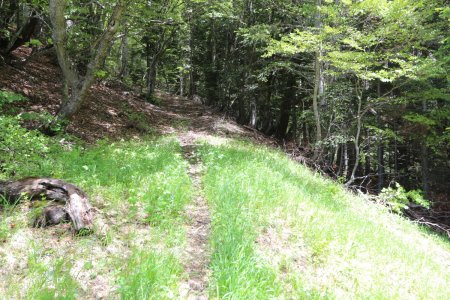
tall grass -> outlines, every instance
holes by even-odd
[[[172,255],[168,255],[165,253],[160,253],[152,252],[148,253],[141,251],[134,254],[128,262],[125,271],[120,279],[120,295],[122,299],[128,299],[132,300],[137,299],[143,300],[154,299],[173,299],[177,294],[178,284],[183,272],[180,262]]]
[[[139,141],[127,141],[117,142],[101,141],[96,146],[83,147],[75,144],[71,150],[63,150],[56,147],[33,168],[19,170],[17,177],[32,176],[59,178],[75,184],[87,192],[95,206],[99,207],[102,215],[108,216],[109,223],[107,235],[103,240],[95,233],[89,236],[73,238],[69,244],[62,244],[61,248],[50,251],[16,250],[8,242],[9,237],[14,240],[14,235],[7,223],[0,222],[0,235],[5,237],[4,246],[12,249],[10,255],[16,258],[29,260],[29,270],[20,275],[30,288],[26,289],[18,282],[12,282],[7,292],[14,297],[36,299],[50,299],[57,298],[72,299],[89,296],[90,291],[86,294],[80,288],[80,283],[77,278],[77,273],[71,264],[61,263],[61,257],[65,258],[66,262],[75,261],[86,265],[81,270],[90,274],[94,278],[99,275],[116,285],[116,292],[111,297],[121,296],[126,299],[145,299],[174,296],[178,291],[177,285],[184,275],[179,263],[181,250],[185,242],[184,219],[183,212],[185,204],[191,200],[191,182],[187,172],[187,163],[182,159],[180,145],[172,137]],[[26,239],[39,233],[28,230],[26,223],[22,229],[23,237],[15,238]],[[27,243],[35,243],[39,249],[47,247],[39,242],[40,237],[36,235],[36,242],[23,240]],[[53,241],[57,246],[59,241]],[[0,283],[0,295],[2,291]]]
[[[213,248],[211,294],[215,297],[230,299],[260,299],[281,298],[299,299],[324,298],[418,299],[447,299],[449,295],[450,272],[448,263],[450,256],[449,246],[438,237],[427,234],[416,226],[398,216],[390,214],[383,208],[350,194],[337,185],[290,161],[282,155],[266,149],[240,143],[233,143],[227,146],[216,147],[204,145],[200,152],[208,169],[204,179],[206,194],[211,204],[213,220],[211,244]],[[280,233],[278,242],[275,233],[275,244],[263,245],[258,242],[266,233],[271,231]]]

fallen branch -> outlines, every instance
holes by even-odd
[[[75,231],[78,232],[81,230],[91,230],[92,228],[94,213],[93,209],[89,202],[87,195],[80,189],[74,185],[61,180],[49,178],[28,178],[17,181],[0,182],[0,193],[8,202],[13,203],[25,198],[32,200],[49,200],[53,203],[43,209],[42,213],[34,222],[34,226],[46,226],[58,224],[66,220],[70,220]]]
[[[421,225],[427,226],[439,233],[446,234],[450,240],[450,226],[444,223],[436,221],[434,221],[432,215],[431,217],[427,211],[421,211],[420,207],[418,207],[412,206],[405,210],[404,209],[404,214],[408,217],[414,222]]]

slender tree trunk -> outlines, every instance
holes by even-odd
[[[123,35],[121,39],[120,56],[121,57],[120,62],[120,67],[119,76],[121,79],[126,78],[129,76],[129,53],[128,32],[128,28],[127,24],[125,24],[125,28],[123,32]]]
[[[428,148],[426,143],[425,138],[424,139],[421,143],[420,149],[421,157],[421,163],[422,183],[422,187],[425,197],[429,197],[430,190],[429,181],[429,167]],[[427,103],[425,99],[423,102],[422,100],[422,111],[425,112],[427,111]]]
[[[156,85],[157,67],[157,63],[155,59],[153,58],[154,59],[150,59],[150,61],[149,65],[147,69],[147,94],[146,96],[147,100],[151,100],[155,91]]]
[[[256,95],[253,97],[251,97],[250,110],[251,108],[250,117],[250,121],[249,125],[252,127],[254,127],[256,126],[257,118],[257,102]]]
[[[291,113],[292,103],[294,101],[296,92],[296,79],[294,75],[290,73],[287,73],[285,92],[281,101],[280,108],[280,115],[277,127],[276,136],[277,138],[282,139],[286,138],[287,131],[289,124],[290,117]]]
[[[365,175],[369,175],[371,172],[371,158],[370,160],[371,145],[369,133],[367,133],[367,137],[368,143],[366,147],[365,148],[365,153],[367,154],[365,158],[365,172],[364,170]]]
[[[345,158],[344,153],[344,146],[345,145],[341,144],[339,146],[340,153],[339,166],[337,173],[337,177],[340,177],[342,174],[344,167],[344,162]]]
[[[208,37],[208,54],[209,64],[208,64],[205,76],[206,81],[207,95],[206,104],[210,105],[214,104],[217,100],[218,84],[218,76],[216,66],[216,45],[215,28],[215,24],[213,20],[211,23],[211,31]],[[243,107],[242,99],[239,99],[240,108],[244,108]],[[240,115],[241,123],[245,119],[243,115]]]
[[[344,154],[344,167],[343,176],[346,180],[348,176],[349,163],[348,148],[348,147],[347,143],[344,144],[344,150],[343,148]]]
[[[396,181],[399,175],[398,157],[398,144],[397,139],[398,138],[394,137],[394,176]],[[394,127],[394,132],[398,132],[397,131]]]
[[[192,16],[194,9],[192,5],[191,1],[187,1],[187,6],[190,7],[190,12],[188,16],[189,32],[189,75],[188,96],[191,100],[197,92],[196,89],[196,71],[194,65],[194,32],[192,22]]]
[[[357,129],[354,142],[355,157],[355,161],[350,177],[349,181],[347,181],[346,186],[348,186],[352,184],[355,180],[355,175],[357,170],[359,166],[360,154],[360,147],[359,142],[361,133],[362,125],[362,117],[363,117],[361,112],[362,104],[362,89],[358,80],[356,85],[357,99],[358,103],[357,106]]]
[[[429,164],[428,153],[428,149],[425,143],[422,143],[420,147],[421,157],[422,188],[425,196],[425,197],[429,197],[430,188],[429,183]]]
[[[384,166],[384,148],[383,141],[380,141],[380,143],[378,147],[378,193],[380,193],[384,186],[385,167]]]
[[[315,73],[314,78],[313,108],[314,115],[316,126],[316,134],[314,152],[314,160],[318,159],[321,154],[321,148],[320,143],[322,139],[321,124],[319,106],[318,108],[319,99],[323,84],[322,79],[323,79],[321,69],[321,54],[322,50],[320,46],[319,49],[315,52],[314,73]],[[322,19],[321,14],[319,9],[318,9],[315,18],[315,24],[316,28],[322,28]],[[317,8],[321,7],[322,0],[316,0],[316,4]]]
[[[316,128],[316,135],[315,142],[316,144],[314,148],[314,159],[318,158],[320,154],[320,148],[319,144],[322,139],[322,137],[320,115],[318,104],[319,100],[320,80],[321,77],[320,72],[321,69],[320,64],[320,51],[316,52],[315,65],[314,67],[315,71],[314,92],[313,97],[313,109]]]
[[[184,78],[184,74],[183,70],[180,70],[179,79],[179,92],[180,96],[183,96],[184,94],[184,86],[185,82]]]

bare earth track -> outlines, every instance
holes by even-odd
[[[210,254],[208,241],[211,225],[210,215],[207,201],[202,194],[202,189],[201,176],[202,166],[201,162],[197,159],[195,151],[195,145],[184,143],[186,136],[180,135],[179,139],[183,149],[185,159],[190,162],[189,172],[193,185],[194,191],[193,202],[186,207],[185,213],[188,218],[187,231],[187,244],[184,257],[184,267],[188,277],[186,281],[181,284],[181,295],[186,299],[208,299],[207,295],[209,272],[208,267],[210,259]]]

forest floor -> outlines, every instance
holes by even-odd
[[[255,130],[239,125],[222,114],[189,99],[172,95],[162,92],[157,92],[155,97],[161,101],[160,106],[145,102],[138,91],[134,91],[119,82],[99,82],[92,87],[87,100],[83,105],[80,111],[67,128],[67,132],[89,142],[94,142],[105,137],[115,140],[122,138],[138,137],[147,134],[173,134],[182,129],[187,129],[188,135],[194,139],[200,135],[210,135],[228,137],[247,138],[259,143],[276,145],[276,141],[265,136]],[[30,101],[19,104],[22,113],[31,112],[55,114],[60,103],[62,83],[60,79],[62,75],[52,55],[44,55],[24,61],[31,51],[26,48],[19,48],[15,53],[17,57],[17,62],[14,67],[9,65],[1,66],[0,79],[0,88],[23,94],[28,97]]]
[[[396,215],[388,213],[387,209],[350,193],[337,184],[288,159],[285,154],[274,149],[276,141],[226,118],[222,114],[191,100],[161,92],[157,92],[158,106],[144,102],[135,91],[128,91],[121,83],[96,83],[81,111],[68,128],[69,133],[85,141],[48,154],[32,168],[18,171],[15,176],[46,176],[60,178],[78,185],[88,193],[98,213],[94,235],[78,236],[71,233],[69,223],[47,228],[31,228],[29,224],[33,209],[30,203],[2,207],[0,211],[0,299],[51,299],[55,298],[78,299],[310,299],[332,298],[445,299],[449,295],[450,271],[450,246],[444,239]],[[50,57],[42,56],[17,67],[1,66],[0,88],[26,95],[30,101],[17,104],[20,112],[55,113],[60,99],[60,72]],[[18,49],[18,61],[28,50]],[[36,124],[31,121],[25,125],[33,128]]]

